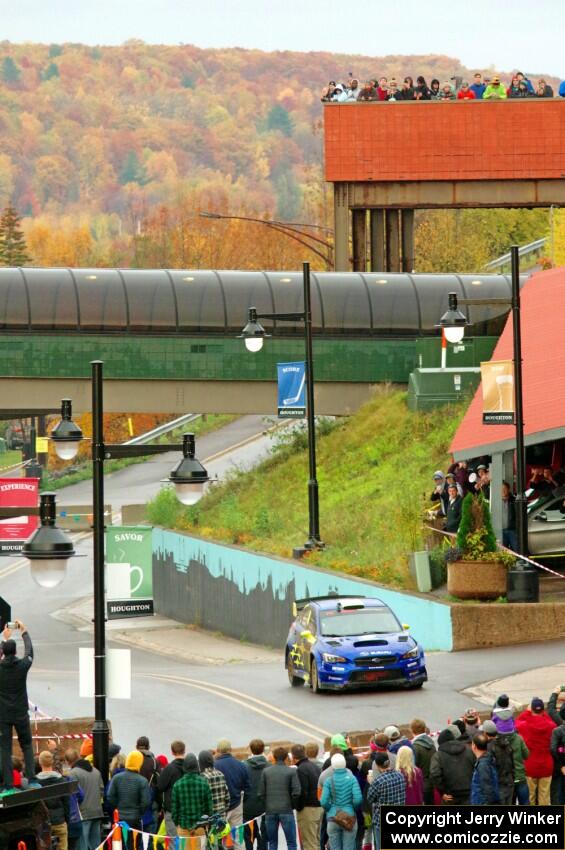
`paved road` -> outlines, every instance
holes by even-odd
[[[244,744],[251,738],[309,740],[336,731],[381,727],[389,722],[406,721],[417,715],[425,718],[433,730],[441,727],[448,717],[461,712],[474,701],[459,691],[485,681],[564,660],[565,641],[451,654],[439,653],[428,656],[429,683],[419,692],[389,691],[313,695],[308,689],[291,689],[287,682],[281,655],[262,663],[196,664],[134,648],[132,652],[132,701],[108,700],[108,715],[112,722],[116,741],[129,750],[139,734],[148,734],[156,751],[168,752],[169,741],[180,736],[195,750],[214,744],[218,737],[229,736],[235,744]],[[56,590],[39,589],[30,577],[29,567],[11,559],[0,560],[0,595],[11,601],[13,616],[26,622],[35,645],[36,659],[30,678],[30,695],[40,708],[55,716],[82,716],[92,714],[92,701],[78,698],[78,647],[93,645],[90,633],[54,618],[53,614],[89,595],[92,582],[91,541],[84,538],[80,545],[88,557],[74,560],[65,581]],[[107,479],[107,498],[115,505],[132,501],[156,493],[156,480],[170,468],[170,461],[159,460],[124,470]],[[199,441],[201,459],[245,438],[247,431],[263,427],[256,417],[245,417],[237,429],[232,425]],[[251,464],[268,449],[268,440],[262,439],[208,464],[212,471],[222,475],[235,463]],[[73,503],[91,494],[88,482],[61,492]],[[226,658],[234,658],[234,643],[226,644]],[[115,645],[108,631],[109,646]]]

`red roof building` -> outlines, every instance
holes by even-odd
[[[535,273],[521,289],[522,361],[524,429],[526,446],[565,438],[565,267]],[[503,453],[515,449],[515,427],[511,425],[484,425],[482,421],[482,391],[480,385],[455,435],[450,448],[456,460]],[[504,330],[492,355],[492,360],[513,359],[512,318],[509,314]]]

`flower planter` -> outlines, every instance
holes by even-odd
[[[494,562],[488,562],[460,560],[448,563],[447,568],[448,579],[447,584],[448,594],[461,599],[494,599],[506,595],[507,583],[507,566]]]

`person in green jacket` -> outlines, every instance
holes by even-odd
[[[507,92],[506,87],[502,84],[498,75],[494,75],[490,83],[486,88],[482,96],[483,99],[507,99]]]

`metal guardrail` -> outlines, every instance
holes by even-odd
[[[124,445],[142,445],[151,442],[151,441],[172,431],[181,426],[199,418],[202,414],[195,414],[189,413],[162,425],[158,426],[150,431],[129,440]]]
[[[519,248],[519,256],[523,257],[541,250],[545,245],[547,241],[547,237],[545,237],[527,244]],[[484,267],[488,270],[497,269],[509,264],[511,261],[511,254],[509,252],[492,261]]]

